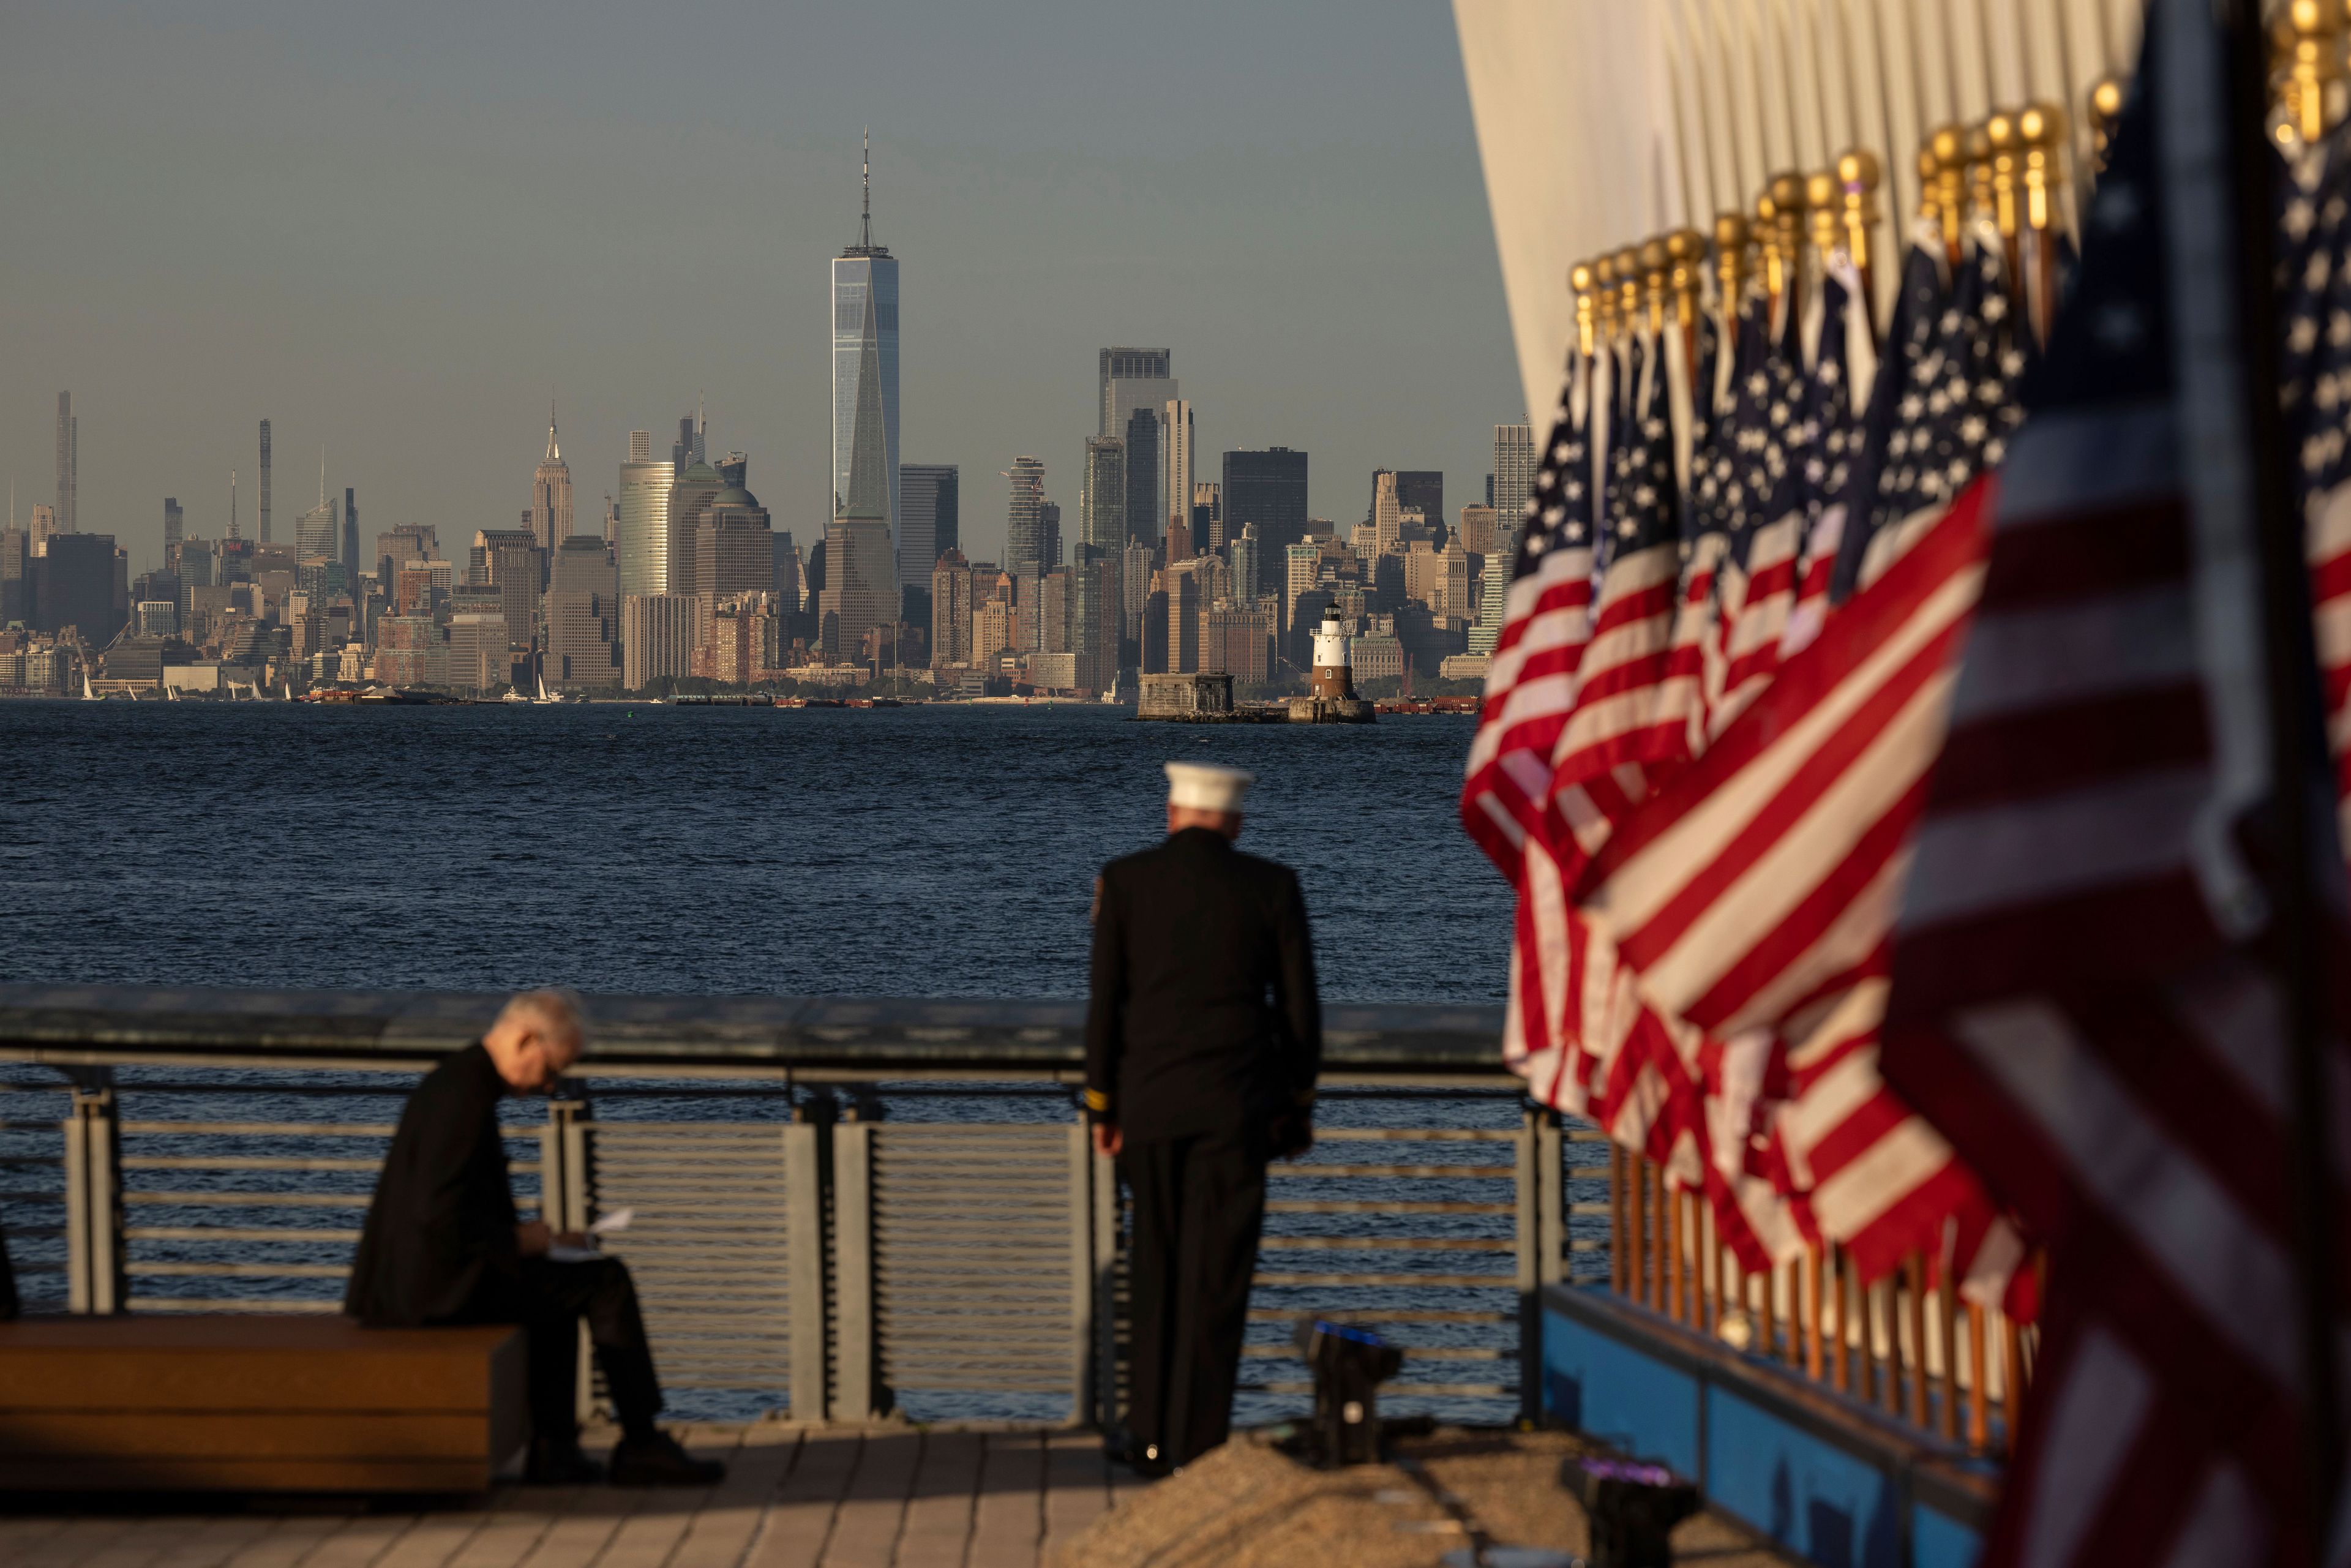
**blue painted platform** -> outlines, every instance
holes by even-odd
[[[1997,1496],[1999,1467],[1920,1435],[1858,1401],[1826,1390],[1768,1361],[1747,1355],[1604,1290],[1552,1286],[1542,1291],[1542,1402],[1547,1417],[1632,1455],[1659,1461],[1698,1484],[1709,1502],[1822,1568],[1972,1568]]]

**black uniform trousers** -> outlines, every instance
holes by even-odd
[[[641,1437],[653,1431],[662,1398],[634,1287],[625,1264],[614,1258],[564,1263],[537,1258],[521,1260],[525,1327],[528,1346],[528,1399],[535,1435],[556,1439],[577,1437],[578,1324],[584,1318],[618,1417],[625,1434]]]
[[[1251,1124],[1198,1134],[1127,1142],[1118,1162],[1134,1202],[1129,1270],[1131,1311],[1128,1427],[1141,1453],[1152,1447],[1165,1463],[1185,1464],[1222,1445],[1228,1436],[1262,1220],[1269,1148],[1263,1128]]]

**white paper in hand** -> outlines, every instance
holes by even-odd
[[[608,1212],[589,1227],[589,1235],[601,1235],[620,1232],[628,1229],[633,1218],[633,1207],[623,1207]]]

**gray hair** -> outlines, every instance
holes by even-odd
[[[589,1026],[586,1009],[579,994],[567,988],[542,988],[517,993],[505,1003],[496,1021],[497,1027],[535,1024],[555,1039],[568,1040],[575,1053],[584,1046]]]

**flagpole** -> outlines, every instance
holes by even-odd
[[[2222,0],[2231,154],[2242,278],[2254,281],[2233,288],[2240,314],[2253,505],[2260,545],[2272,792],[2268,826],[2273,837],[2268,956],[2283,993],[2288,1061],[2290,1213],[2298,1291],[2304,1387],[2310,1397],[2304,1429],[2312,1563],[2324,1562],[2343,1453],[2337,1398],[2333,1188],[2326,1117],[2333,1102],[2322,1040],[2318,934],[2328,915],[2314,883],[2323,844],[2329,874],[2340,875],[2341,859],[2313,819],[2310,783],[2322,765],[2310,596],[2301,528],[2289,497],[2290,462],[2274,389],[2279,383],[2278,328],[2273,290],[2258,285],[2272,277],[2277,161],[2267,139],[2269,48],[2257,0]]]

